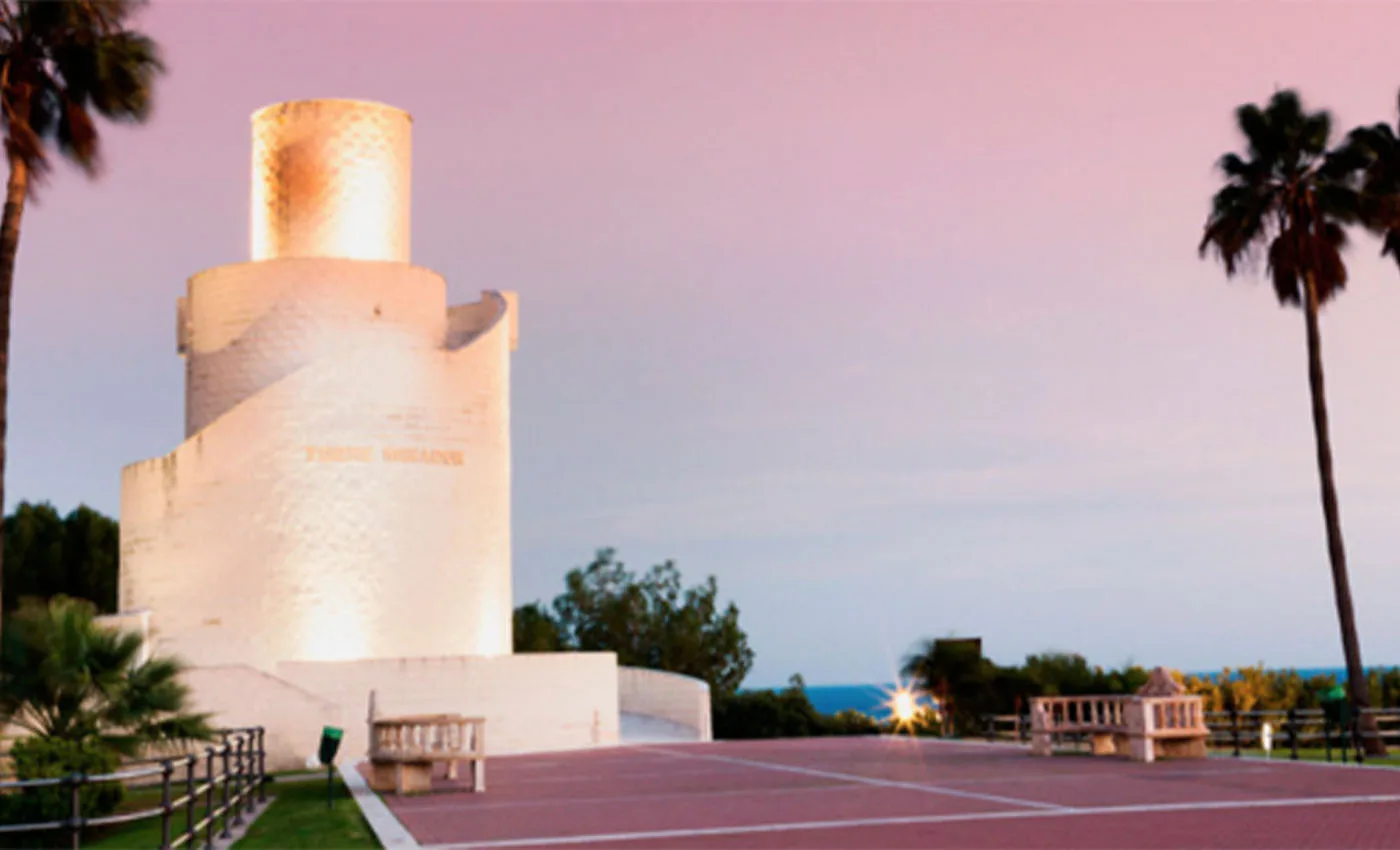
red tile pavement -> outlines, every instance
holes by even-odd
[[[1145,766],[1116,758],[1073,757],[1035,758],[1019,747],[890,738],[843,738],[652,746],[492,759],[488,764],[488,792],[470,795],[441,782],[441,793],[405,798],[385,797],[392,810],[422,845],[660,848],[875,847],[1194,848],[1221,847],[1400,847],[1400,770],[1225,759],[1169,761]]]

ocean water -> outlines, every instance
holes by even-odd
[[[807,686],[806,691],[809,699],[818,712],[825,714],[833,714],[842,710],[853,709],[870,716],[883,716],[889,714],[890,710],[886,704],[894,687],[893,683],[886,685],[851,685]]]
[[[805,690],[814,707],[823,714],[832,714],[842,710],[852,709],[873,716],[882,717],[889,714],[888,695],[895,687],[893,683],[883,684],[832,685],[807,686]],[[1345,683],[1347,677],[1345,667],[1329,668],[1298,668],[1297,672],[1305,679],[1320,675],[1334,675],[1338,683]],[[1219,675],[1219,671],[1187,673],[1204,678],[1212,678]],[[1369,669],[1392,669],[1388,666]],[[779,691],[784,688],[778,687],[770,690]]]

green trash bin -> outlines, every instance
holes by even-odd
[[[1323,694],[1320,701],[1324,716],[1327,722],[1341,728],[1345,728],[1351,723],[1351,707],[1344,690],[1338,686],[1330,689]]]

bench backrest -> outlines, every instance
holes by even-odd
[[[419,756],[426,758],[459,755],[484,755],[483,734],[485,719],[456,715],[433,715],[427,716],[377,718],[371,721],[370,758],[404,760]]]
[[[1101,731],[1119,731],[1130,734],[1177,733],[1185,731],[1207,733],[1201,696],[1183,694],[1170,696],[1138,696],[1134,695],[1055,697],[1035,697],[1031,699],[1031,715],[1032,731],[1042,733],[1067,733]]]

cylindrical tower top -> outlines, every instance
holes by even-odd
[[[384,104],[362,101],[325,99],[287,102],[262,108],[253,114],[251,257],[254,261],[290,257],[322,257],[410,262],[411,118],[407,112]]]

